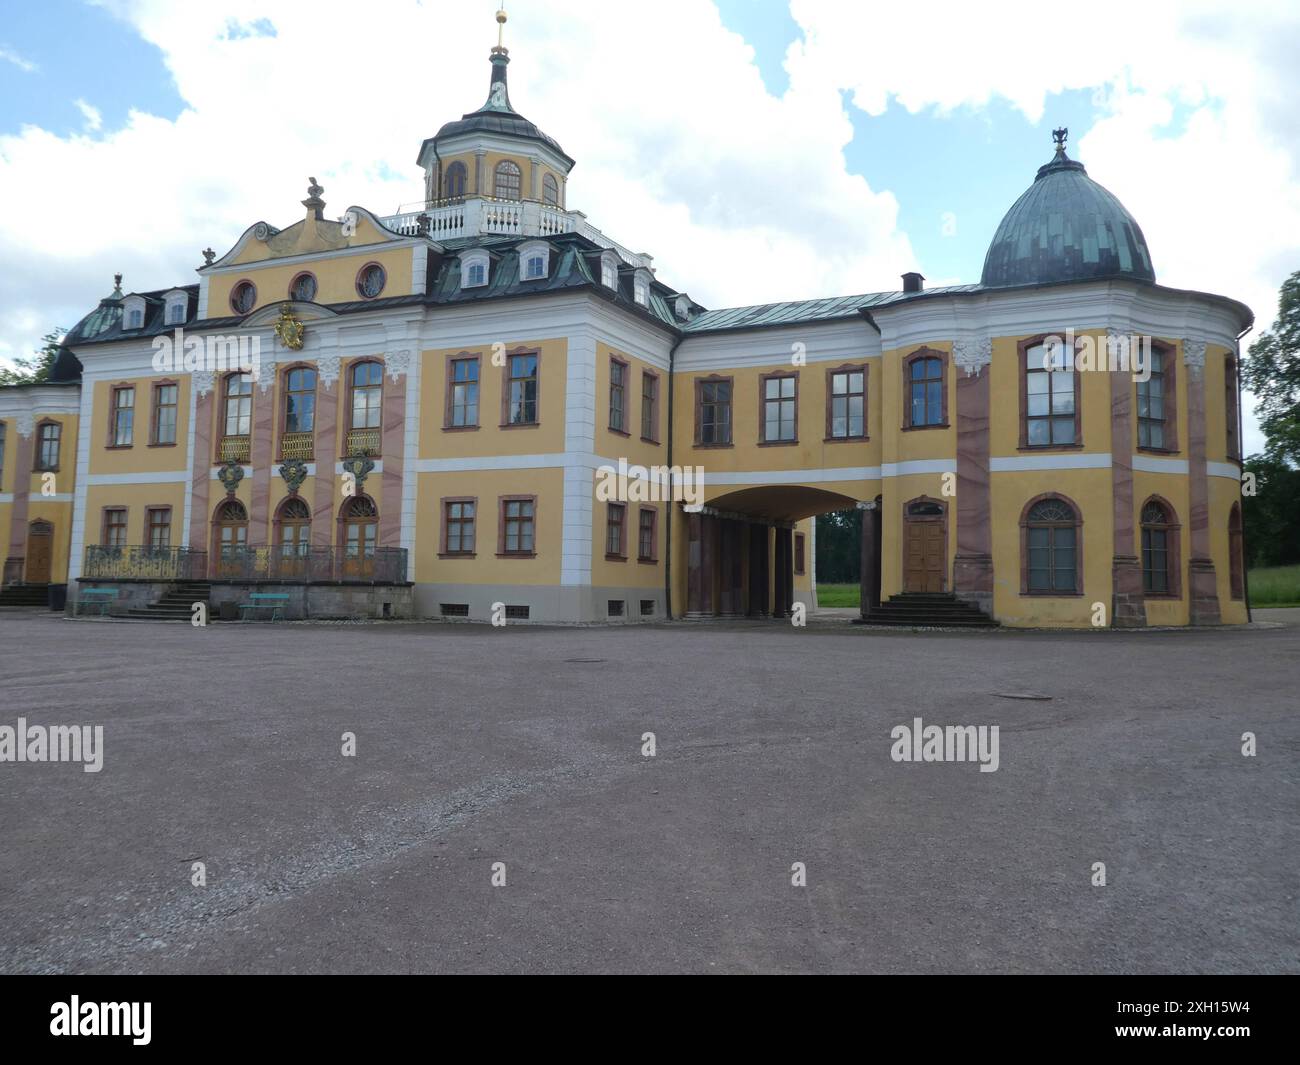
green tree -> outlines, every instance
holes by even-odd
[[[856,508],[819,515],[816,519],[816,578],[819,584],[844,583],[856,583],[859,579],[860,563],[861,513]]]
[[[42,346],[32,357],[16,357],[14,368],[0,366],[0,386],[45,382],[50,379],[52,369],[59,353],[61,340],[67,330],[59,328],[46,334],[42,339]]]
[[[1300,562],[1300,471],[1275,457],[1255,455],[1246,459],[1242,468],[1255,476],[1255,495],[1243,494],[1243,514],[1246,532],[1247,562],[1250,567],[1287,565]]]
[[[1259,400],[1256,411],[1261,416],[1261,428],[1266,438],[1266,452],[1268,456],[1293,466],[1300,462],[1300,270],[1284,281],[1280,289],[1278,315],[1272,329],[1261,334],[1251,345],[1243,369],[1243,382]]]

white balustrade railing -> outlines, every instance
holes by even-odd
[[[582,211],[572,211],[530,200],[517,201],[471,196],[462,200],[430,202],[417,210],[408,210],[380,219],[384,226],[403,235],[414,236],[420,234],[421,216],[428,218],[426,234],[435,241],[481,236],[534,236],[544,238],[568,232],[577,233],[601,247],[615,251],[626,264],[636,267],[651,268],[651,257],[635,253],[614,241],[588,222]]]

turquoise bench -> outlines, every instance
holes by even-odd
[[[288,593],[254,593],[249,596],[249,601],[240,604],[241,620],[249,620],[255,618],[259,610],[271,610],[270,621],[275,622],[283,619],[283,609],[287,604],[290,598]]]
[[[106,616],[109,608],[117,599],[119,595],[119,589],[115,587],[109,588],[89,588],[80,590],[78,595],[77,614],[82,613],[85,606],[97,606],[99,615]]]

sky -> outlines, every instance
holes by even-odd
[[[1292,0],[1094,0],[1085,7],[1002,0],[900,4],[893,0],[657,0],[653,6],[597,0],[511,0],[506,30],[512,103],[576,158],[567,203],[624,246],[653,254],[659,277],[709,307],[897,289],[902,272],[919,269],[931,285],[977,281],[996,223],[1052,155],[1051,128],[1068,125],[1070,153],[1125,204],[1143,227],[1161,284],[1221,293],[1249,303],[1262,330],[1275,318],[1278,287],[1300,261],[1300,4]],[[72,326],[107,293],[118,270],[128,292],[194,282],[203,247],[222,253],[256,220],[284,227],[299,218],[309,174],[321,180],[330,217],[355,204],[386,214],[421,197],[418,145],[444,122],[479,107],[487,92],[496,0],[368,0],[364,7],[325,0],[0,0],[0,360],[32,352],[49,329]],[[1263,447],[1254,416],[1248,413],[1247,452]]]

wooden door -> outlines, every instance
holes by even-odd
[[[53,528],[48,522],[38,521],[30,524],[26,552],[26,584],[49,584],[51,577]]]
[[[944,591],[945,559],[945,540],[943,522],[939,520],[912,520],[905,521],[905,545],[904,592],[934,593]]]

